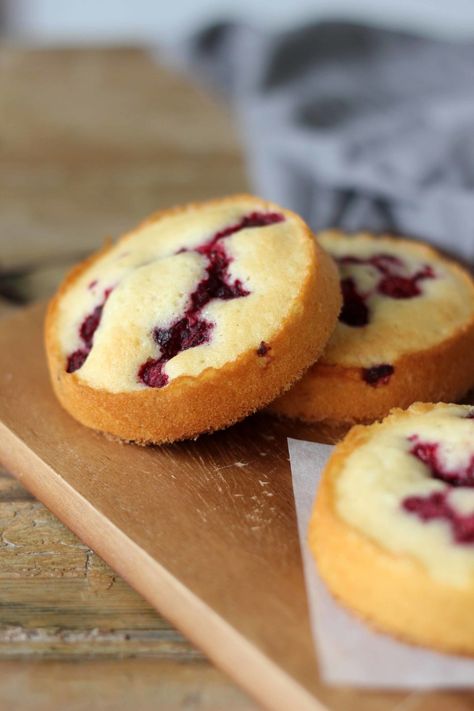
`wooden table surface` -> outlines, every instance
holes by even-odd
[[[49,295],[70,264],[99,245],[107,235],[117,235],[154,210],[179,203],[248,189],[234,125],[223,107],[188,82],[155,64],[143,51],[128,49],[32,50],[0,44],[0,315],[22,304]],[[174,629],[14,480],[0,470],[0,708],[12,711],[68,711],[176,709],[209,711],[255,709],[255,704]]]

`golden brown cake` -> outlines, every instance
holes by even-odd
[[[377,237],[363,233],[351,236],[335,231],[325,231],[318,236],[320,242],[338,263],[344,302],[337,327],[323,355],[294,387],[269,406],[275,414],[346,429],[356,422],[370,422],[387,414],[392,407],[406,407],[416,401],[454,401],[460,399],[474,384],[474,282],[466,271],[428,246],[413,241],[385,236]]]
[[[227,426],[268,403],[298,378],[320,354],[334,328],[341,303],[337,270],[330,257],[318,246],[304,222],[296,214],[252,196],[242,195],[158,212],[127,235],[75,267],[50,303],[46,323],[46,346],[53,387],[63,406],[81,423],[119,438],[144,443],[162,443],[188,438]]]
[[[334,451],[324,471],[309,528],[309,541],[321,575],[334,595],[346,606],[381,629],[410,642],[452,652],[474,654],[474,406],[417,403],[405,411],[395,410],[383,422],[367,426],[355,426]]]

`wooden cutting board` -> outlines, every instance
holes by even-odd
[[[324,708],[370,710],[399,708],[410,697],[410,709],[453,709],[455,703],[468,703],[472,696],[451,693],[431,695],[330,689],[320,681],[310,632],[296,527],[286,435],[325,440],[324,433],[304,427],[289,427],[260,414],[228,430],[187,443],[150,448],[118,444],[77,424],[56,402],[48,381],[42,343],[43,306],[35,306],[3,321],[0,327],[0,461],[43,503],[152,604],[269,710],[306,711]]]

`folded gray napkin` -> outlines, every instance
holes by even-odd
[[[227,95],[232,102],[241,125],[250,176],[255,191],[301,213],[314,229],[337,226],[350,231],[361,229],[384,230],[423,238],[474,263],[474,43],[441,41],[388,30],[343,23],[323,22],[272,36],[239,24],[219,24],[196,34],[177,52],[187,65]]]

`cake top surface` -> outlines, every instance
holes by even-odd
[[[305,278],[314,265],[315,246],[302,221],[291,213],[251,196],[240,196],[160,213],[123,237],[95,259],[66,285],[59,300],[56,336],[66,369],[89,386],[114,392],[136,391],[148,387],[163,387],[179,376],[197,376],[209,367],[218,368],[249,350],[266,349],[300,299]]]
[[[440,256],[429,247],[415,242],[382,235],[378,237],[363,233],[349,235],[329,230],[317,234],[321,245],[333,256],[339,267],[344,303],[336,329],[326,348],[322,362],[350,367],[369,367],[384,363],[392,364],[403,355],[427,349],[448,338],[474,320],[474,284],[464,272]]]
[[[443,583],[461,587],[474,583],[474,406],[444,404],[430,405],[417,403],[405,411],[396,410],[381,423],[353,430],[353,436],[360,436],[360,442],[343,461],[334,483],[335,508],[340,517],[385,550],[409,559],[422,566],[430,576]]]

